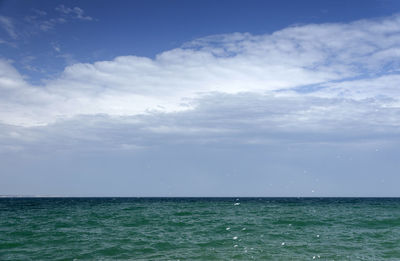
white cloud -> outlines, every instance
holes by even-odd
[[[66,23],[71,21],[75,19],[89,21],[94,21],[93,17],[87,16],[83,16],[84,12],[81,8],[77,7],[71,8],[63,6],[65,5],[61,5],[55,8],[58,12],[56,17],[52,17],[46,12],[42,10],[34,9],[32,10],[33,14],[26,16],[24,19],[27,24],[23,25],[27,28],[20,28],[25,31],[23,31],[23,35],[28,36],[35,34],[39,32],[46,32],[54,29],[57,25]]]
[[[314,92],[309,94],[313,96],[335,98],[343,98],[356,100],[373,99],[379,99],[382,103],[385,99],[387,102],[400,102],[400,74],[389,74],[387,75],[379,76],[377,77],[343,81],[336,83],[330,83],[323,85],[323,89]]]
[[[66,15],[70,15],[70,14],[76,19],[92,21],[93,19],[92,17],[88,16],[84,16],[84,12],[81,8],[77,7],[70,8],[63,5],[58,5],[60,6],[56,7],[56,10]]]
[[[207,144],[226,146],[231,144],[246,145],[289,146],[299,144],[322,144],[326,145],[345,144],[367,144],[371,147],[398,141],[400,124],[398,120],[400,108],[390,107],[382,107],[380,102],[360,101],[348,99],[280,96],[243,93],[241,94],[215,94],[198,99],[196,109],[170,113],[154,112],[143,115],[116,117],[103,114],[82,116],[61,120],[52,124],[27,128],[7,125],[0,126],[0,146],[5,150],[11,146],[46,151],[105,151],[131,148],[133,150],[178,144],[196,145]]]
[[[47,12],[43,10],[35,9],[32,10],[32,11],[39,16],[46,16],[47,14]]]
[[[54,50],[58,53],[61,51],[59,44],[55,43],[52,43],[52,46]]]
[[[382,133],[396,134],[399,127],[398,116],[400,111],[399,90],[400,77],[397,73],[399,69],[397,56],[400,45],[400,16],[394,16],[383,19],[359,21],[347,24],[305,25],[287,28],[272,34],[263,35],[239,34],[219,35],[198,39],[179,48],[160,53],[155,59],[133,56],[118,57],[111,61],[101,61],[91,64],[79,63],[66,67],[59,77],[48,80],[41,86],[32,86],[20,75],[8,61],[0,60],[0,122],[6,125],[12,125],[20,131],[34,130],[35,135],[19,135],[39,138],[54,135],[66,135],[77,139],[90,140],[99,137],[97,141],[126,149],[147,146],[155,141],[196,139],[202,142],[233,140],[249,143],[267,142],[274,139],[335,140],[345,139],[346,135],[367,137],[366,128],[378,136]],[[19,139],[14,135],[11,140]]]
[[[8,34],[12,39],[16,39],[18,36],[14,27],[14,25],[11,18],[0,15],[0,25]]]
[[[16,69],[12,66],[10,61],[4,60],[0,60],[0,90],[9,89],[19,89],[28,90],[31,86],[28,85],[23,79],[23,78]]]

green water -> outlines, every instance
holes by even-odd
[[[46,198],[42,199],[2,198],[0,202],[0,260],[315,260],[400,260],[400,199],[283,199],[259,198],[191,199],[79,198]]]

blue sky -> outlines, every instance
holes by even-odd
[[[3,29],[0,33],[1,39],[10,43],[2,46],[2,57],[15,61],[15,66],[33,82],[38,84],[41,79],[56,76],[65,66],[78,62],[93,62],[101,60],[110,60],[117,56],[134,55],[152,57],[163,51],[179,47],[184,43],[199,38],[211,35],[240,32],[248,32],[254,34],[270,33],[295,24],[338,22],[348,22],[360,19],[391,15],[400,7],[399,1],[293,1],[284,1],[227,1],[148,1],[117,1],[113,3],[109,1],[96,1],[96,5],[89,1],[1,1],[0,6],[2,15],[9,19],[13,26],[13,33]],[[69,10],[75,7],[83,10],[80,18],[75,10]]]
[[[0,194],[83,196],[399,196],[396,184],[400,183],[399,170],[400,64],[400,3],[396,1],[285,1],[0,1],[0,156],[1,174]]]

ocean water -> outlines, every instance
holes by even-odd
[[[0,260],[400,260],[400,199],[348,198],[212,198],[1,198],[0,203]]]

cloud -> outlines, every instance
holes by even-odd
[[[46,16],[47,14],[47,12],[43,10],[35,9],[32,10],[32,11],[39,16]]]
[[[51,44],[54,50],[58,53],[61,51],[60,45],[54,42],[51,43]]]
[[[65,68],[59,77],[46,80],[42,86],[32,86],[15,69],[10,62],[1,59],[0,92],[0,121],[7,132],[19,135],[3,137],[9,147],[16,144],[23,147],[39,140],[74,140],[79,144],[92,144],[91,148],[137,149],[151,146],[157,143],[174,142],[266,144],[277,140],[295,142],[329,142],[377,140],[398,136],[400,107],[398,50],[400,46],[400,16],[371,20],[363,20],[345,24],[315,24],[290,27],[270,34],[256,35],[241,33],[211,36],[195,40],[178,48],[161,53],[153,59],[135,56],[122,56],[110,61],[101,61],[93,63],[76,63]],[[32,137],[32,141],[16,142],[20,137]],[[59,11],[72,13],[71,9],[63,7]]]
[[[60,5],[54,9],[61,13],[67,15],[72,15],[73,18],[81,20],[85,20],[92,21],[93,19],[92,17],[88,16],[84,16],[84,12],[81,8],[77,7],[70,8],[63,5]]]
[[[18,71],[12,66],[10,61],[4,60],[0,60],[0,90],[18,89],[28,90],[31,86],[28,85]]]
[[[8,34],[12,39],[17,39],[18,36],[14,27],[14,25],[11,18],[4,16],[0,15],[0,25]]]
[[[7,44],[7,41],[6,41],[2,39],[0,39],[0,44]]]
[[[181,146],[201,146],[205,145],[213,147],[245,146],[284,147],[301,146],[309,144],[319,144],[325,147],[350,146],[359,147],[366,146],[374,149],[398,144],[400,125],[398,121],[400,109],[391,107],[382,108],[379,102],[362,101],[309,97],[289,97],[243,93],[241,94],[214,94],[198,100],[195,109],[171,113],[151,112],[146,114],[117,117],[103,114],[78,116],[42,126],[23,127],[1,124],[0,129],[0,150],[8,151],[12,148],[19,148],[19,153],[23,150],[47,153],[103,152],[112,151],[135,151],[162,147]]]
[[[84,21],[94,21],[93,17],[87,16],[83,16],[84,12],[81,8],[77,7],[72,8],[66,7],[64,5],[60,5],[54,9],[58,12],[56,17],[52,17],[46,12],[42,10],[36,9],[32,10],[33,14],[26,16],[24,20],[29,24],[24,25],[29,28],[25,34],[27,35],[34,34],[40,32],[46,32],[55,28],[57,25],[66,23],[76,19]]]
[[[36,25],[40,30],[45,32],[50,30],[54,28],[57,24],[61,24],[66,22],[67,21],[63,18],[52,18],[48,20],[38,21]]]

